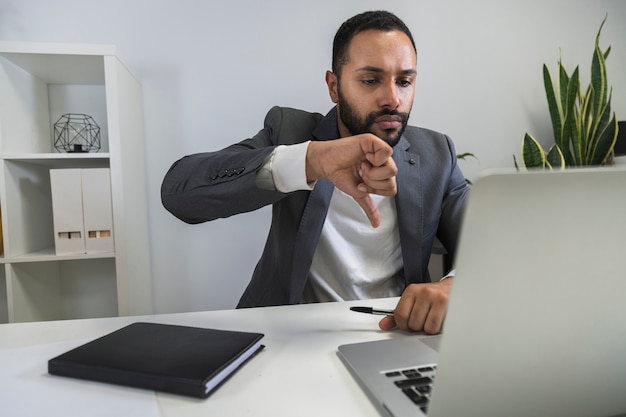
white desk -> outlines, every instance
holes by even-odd
[[[95,415],[186,416],[343,416],[378,416],[376,410],[336,355],[337,346],[341,344],[395,337],[421,337],[399,331],[385,332],[379,330],[377,324],[380,317],[348,311],[350,305],[369,305],[382,308],[394,308],[397,298],[370,301],[348,302],[160,315],[13,324],[0,324],[0,407],[4,416],[90,416]],[[169,394],[47,375],[47,360],[69,349],[136,321],[144,321],[258,332],[265,333],[263,344],[267,347],[243,367],[205,401]]]

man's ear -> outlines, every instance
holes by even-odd
[[[336,74],[331,71],[327,71],[325,77],[329,92],[330,97],[333,103],[337,103],[338,101],[338,78]]]

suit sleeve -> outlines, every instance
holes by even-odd
[[[252,211],[272,203],[282,198],[284,194],[276,191],[260,189],[256,183],[256,173],[263,165],[266,159],[280,143],[280,127],[282,123],[282,110],[276,106],[267,114],[263,129],[253,137],[218,151],[201,153],[185,156],[174,163],[165,175],[161,189],[161,197],[164,207],[177,218],[191,224],[204,222],[237,214]]]

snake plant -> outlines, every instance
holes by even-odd
[[[557,168],[562,169],[566,167],[604,165],[611,161],[618,131],[618,123],[615,113],[611,111],[611,104],[612,91],[607,88],[606,60],[610,52],[610,45],[604,52],[599,47],[600,33],[606,20],[606,16],[597,33],[591,67],[591,81],[583,95],[581,86],[578,65],[570,76],[558,59],[558,84],[555,90],[548,67],[544,64],[543,69],[544,84],[554,135],[554,143],[547,152],[534,137],[526,132],[522,145],[522,160],[525,168]],[[515,157],[515,165],[519,168]]]

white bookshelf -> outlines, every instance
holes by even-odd
[[[118,57],[114,46],[100,45],[0,42],[0,202],[4,251],[0,261],[0,323],[147,314],[152,313],[152,301],[142,116],[141,85]],[[54,168],[110,168],[115,252],[55,256],[49,169]],[[59,153],[53,146],[53,125],[64,113],[81,113],[91,115],[100,127],[101,147],[100,152],[84,153]]]

